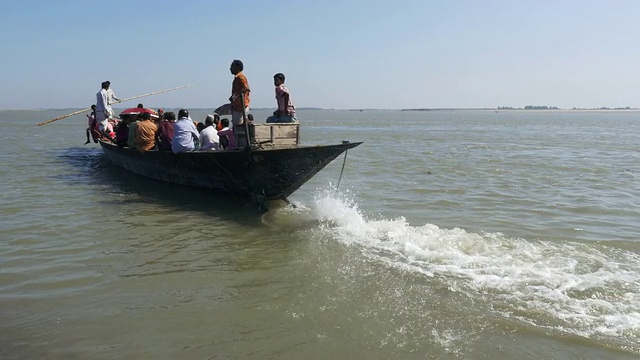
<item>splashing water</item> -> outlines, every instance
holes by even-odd
[[[444,281],[451,291],[458,291],[474,299],[484,301],[495,314],[533,326],[619,344],[628,350],[640,352],[640,332],[640,255],[623,249],[593,243],[565,242],[511,238],[500,233],[469,233],[459,228],[442,229],[435,225],[412,226],[402,217],[395,219],[369,219],[360,212],[356,203],[347,196],[329,188],[315,197],[315,212],[322,225],[322,230],[341,243],[361,247],[365,255],[386,265],[432,277],[437,276],[438,281]]]

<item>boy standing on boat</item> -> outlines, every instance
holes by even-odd
[[[98,143],[99,133],[98,134],[96,130],[97,130],[96,114],[96,105],[94,104],[95,105],[91,105],[91,112],[88,116],[87,114],[88,122],[88,127],[86,130],[86,140],[85,145],[90,143],[90,136],[92,136],[94,141],[94,142]]]

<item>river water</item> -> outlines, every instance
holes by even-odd
[[[301,110],[303,144],[329,144],[345,140],[365,142],[348,153],[342,178],[342,155],[290,197],[292,205],[276,204],[264,216],[241,200],[143,179],[109,164],[96,144],[83,145],[86,121],[83,114],[37,128],[34,124],[75,110],[0,111],[0,359],[385,359],[638,359],[640,348],[640,112],[628,111],[361,111]],[[193,119],[204,119],[205,110],[193,110]],[[268,112],[255,112],[257,119],[267,118]]]

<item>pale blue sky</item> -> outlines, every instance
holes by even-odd
[[[296,107],[351,108],[417,108],[549,105],[565,108],[580,107],[640,107],[636,89],[640,81],[640,20],[640,1],[580,1],[576,0],[532,1],[505,0],[499,1],[375,1],[279,1],[247,0],[239,1],[117,0],[101,1],[85,0],[69,1],[3,0],[0,4],[0,109],[89,107],[103,80],[110,80],[117,95],[123,98],[191,83],[199,83],[194,87],[140,100],[151,107],[215,107],[227,101],[232,79],[228,69],[232,59],[242,59],[252,90],[252,107],[275,107],[272,74],[283,71]]]

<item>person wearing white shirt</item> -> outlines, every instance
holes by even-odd
[[[110,87],[110,81],[106,81],[107,87],[106,92],[107,90],[107,110],[109,114],[109,118],[111,119],[115,117],[113,110],[111,105],[122,101],[118,98],[117,98],[114,92]]]
[[[205,128],[200,133],[199,139],[201,151],[211,151],[219,149],[219,137],[216,129],[214,125],[214,115],[207,115],[205,122]]]
[[[110,113],[109,115],[110,108],[108,100],[108,91],[110,83],[107,81],[102,82],[102,87],[100,91],[96,95],[96,120],[98,124],[100,132],[106,132],[108,128],[109,123],[108,118],[109,120]]]

